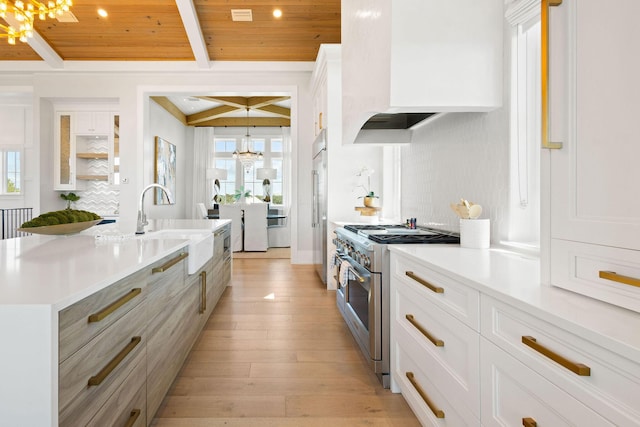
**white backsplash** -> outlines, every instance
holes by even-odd
[[[461,197],[483,206],[482,218],[491,218],[491,242],[498,242],[506,232],[509,182],[509,147],[508,142],[509,130],[507,108],[501,108],[489,113],[450,113],[415,131],[414,142],[402,147],[401,188],[401,208],[402,218],[416,217],[419,224],[426,224],[453,231],[459,231],[459,219],[450,207],[450,203],[457,203]]]
[[[116,190],[106,182],[102,181],[88,181],[85,189],[75,192],[81,199],[73,203],[74,209],[84,210],[96,213],[101,216],[111,216],[118,215],[119,190]]]

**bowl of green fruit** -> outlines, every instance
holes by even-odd
[[[64,210],[48,212],[22,224],[18,231],[35,234],[54,235],[64,235],[77,233],[87,229],[99,223],[103,219],[98,215],[88,211],[69,209]]]

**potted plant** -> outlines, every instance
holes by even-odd
[[[74,202],[78,201],[80,198],[80,196],[78,196],[74,193],[72,192],[67,194],[61,193],[60,196],[62,199],[67,201],[67,205],[66,209],[71,209],[71,203]]]
[[[366,185],[360,185],[359,187],[365,190],[366,194],[363,196],[357,198],[363,198],[364,206],[367,207],[377,207],[379,198],[371,188],[371,176],[374,172],[374,170],[368,169],[365,165],[355,176],[362,177],[367,177]]]

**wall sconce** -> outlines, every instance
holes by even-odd
[[[270,179],[275,179],[277,175],[277,170],[274,168],[257,168],[256,171],[256,177],[259,179],[263,179],[264,203],[265,202],[269,203],[271,201],[270,197],[270,193],[271,187]]]
[[[220,190],[220,184],[219,180],[227,180],[227,170],[218,168],[208,168],[206,171],[206,180],[214,180],[213,188],[214,190],[213,203],[220,203],[221,199]]]

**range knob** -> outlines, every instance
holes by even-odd
[[[370,257],[365,254],[362,254],[361,260],[362,258],[361,264],[362,264],[366,267],[370,267],[371,263]]]

